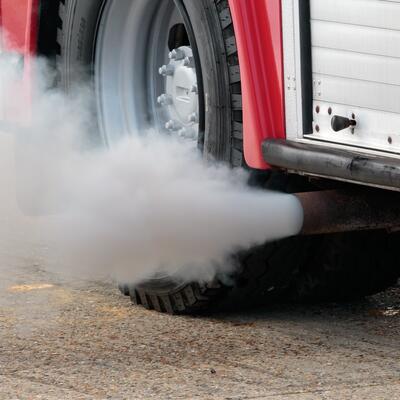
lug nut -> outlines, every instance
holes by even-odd
[[[193,57],[185,57],[183,63],[183,65],[190,68],[194,68],[195,67],[194,62],[194,61]]]
[[[196,113],[191,113],[193,114],[189,115],[188,120],[188,122],[197,123],[199,122],[198,114]]]
[[[184,51],[180,49],[173,49],[169,54],[169,58],[178,61],[184,59],[186,55]]]
[[[170,131],[177,131],[181,129],[182,127],[182,125],[178,122],[173,120],[169,120],[165,125],[165,128]]]
[[[193,129],[189,128],[183,128],[179,130],[178,135],[183,138],[186,139],[193,139],[196,137],[196,133]]]
[[[171,105],[173,102],[172,96],[165,94],[161,94],[157,99],[158,104],[162,105],[163,106]]]
[[[186,137],[187,133],[187,132],[186,128],[183,128],[179,130],[178,135],[181,137]]]
[[[174,74],[175,69],[173,65],[167,64],[169,65],[163,65],[159,70],[159,74],[163,76],[170,76]]]

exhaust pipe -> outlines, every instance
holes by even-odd
[[[304,223],[300,235],[310,235],[334,233],[354,231],[383,229],[390,230],[400,230],[400,194],[393,192],[386,192],[371,190],[367,191],[353,192],[337,190],[330,190],[328,191],[321,191],[301,193],[295,194],[302,206],[304,211]]]

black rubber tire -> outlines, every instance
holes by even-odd
[[[398,264],[391,260],[392,252],[384,259],[390,267],[382,269],[379,262],[380,248],[370,245],[365,257],[361,252],[351,253],[354,244],[352,239],[347,247],[340,252],[340,265],[327,255],[338,251],[337,240],[331,236],[291,238],[256,248],[236,256],[238,268],[232,277],[217,277],[210,283],[183,283],[172,278],[152,279],[136,285],[123,284],[119,286],[123,293],[130,296],[133,302],[158,311],[172,313],[195,313],[226,308],[239,308],[267,303],[278,298],[314,299],[320,295],[325,299],[328,292],[343,298],[353,294],[362,295],[378,291],[394,283]],[[190,38],[193,47],[195,40],[201,65],[205,97],[208,101],[205,128],[204,151],[211,159],[228,162],[233,167],[244,166],[243,151],[241,86],[239,64],[234,32],[228,0],[176,0],[190,21],[194,36]],[[91,73],[96,26],[102,2],[97,0],[60,0],[57,41],[58,64],[60,71],[60,84],[67,89],[75,79],[67,71],[84,69]],[[291,179],[284,174],[254,174],[254,184],[290,191],[300,190],[297,180],[303,185],[303,178]],[[382,278],[376,286],[368,277],[368,287],[363,286],[359,267],[366,258],[368,264],[363,272],[366,277],[378,275]],[[343,288],[343,271],[346,271],[347,289]],[[391,241],[389,235],[380,232],[383,241]],[[348,236],[362,245],[357,234]],[[377,264],[368,263],[372,259],[377,260]],[[388,269],[388,279],[380,273],[385,274]],[[353,255],[358,259],[355,263]],[[338,287],[344,289],[338,292]]]
[[[399,234],[390,234],[385,231],[367,231],[341,234],[334,234],[317,237],[316,247],[308,264],[303,266],[298,272],[288,292],[293,300],[306,301],[347,301],[354,300],[377,293],[397,284],[400,273],[400,255],[398,251]]]

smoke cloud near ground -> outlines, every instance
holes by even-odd
[[[15,143],[16,189],[19,207],[39,220],[45,218],[53,221],[45,233],[50,245],[75,273],[109,274],[119,280],[135,282],[161,272],[174,273],[184,279],[208,280],[217,274],[228,273],[235,267],[229,256],[235,251],[296,234],[301,228],[303,216],[301,206],[294,196],[251,188],[247,185],[248,175],[244,170],[233,170],[222,164],[206,163],[193,144],[177,138],[162,136],[153,132],[133,132],[119,143],[110,147],[99,145],[93,105],[94,94],[88,85],[65,95],[62,91],[49,88],[54,80],[54,73],[40,59],[31,63],[35,86],[21,85],[21,70],[16,59],[2,57],[0,64],[0,104],[6,104],[12,119],[0,129],[9,131]]]

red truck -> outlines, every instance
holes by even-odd
[[[273,299],[320,300],[343,300],[373,294],[397,283],[400,270],[397,232],[400,222],[400,73],[400,1],[363,0],[0,0],[0,24],[4,30],[2,51],[19,53],[27,65],[30,58],[37,55],[49,58],[57,70],[57,85],[67,91],[85,74],[95,87],[99,132],[107,144],[119,139],[115,133],[151,127],[163,133],[172,133],[196,140],[205,157],[249,169],[252,185],[297,194],[306,212],[302,235],[255,248],[237,255],[239,267],[228,283],[219,279],[201,283],[183,282],[173,276],[158,276],[136,285],[120,284],[121,290],[135,302],[148,308],[171,313],[191,313],[228,306],[232,307],[259,304]]]

